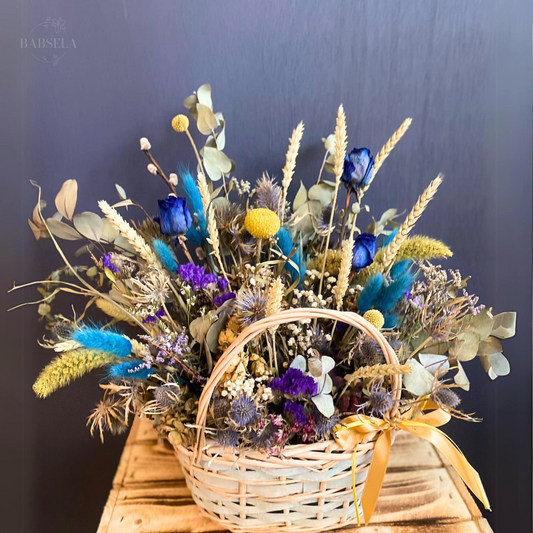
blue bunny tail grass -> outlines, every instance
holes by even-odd
[[[391,279],[395,279],[402,274],[409,268],[413,261],[409,260],[405,260],[394,264],[391,268],[390,273]]]
[[[384,248],[389,245],[397,234],[399,228],[396,228],[384,239],[382,247]]]
[[[392,310],[397,305],[414,281],[414,277],[408,270],[396,278],[387,286],[384,285],[378,296],[374,302],[374,307],[384,313]]]
[[[371,309],[374,305],[382,289],[384,282],[384,277],[382,273],[377,273],[368,280],[360,294],[357,303],[358,310],[363,313]]]
[[[180,176],[180,186],[189,203],[198,227],[198,233],[200,237],[200,241],[198,243],[203,241],[207,236],[207,224],[203,208],[202,199],[195,179],[186,166],[182,165],[178,165],[178,172]],[[187,233],[187,238],[189,238],[190,229]],[[197,242],[192,238],[193,242]]]
[[[142,369],[137,368],[143,363],[140,361],[129,361],[117,364],[116,364],[109,367],[107,375],[108,379],[148,379],[153,373],[153,369],[141,368]]]
[[[188,230],[185,235],[187,239],[188,240],[194,243],[199,245],[202,244],[203,240],[201,233],[195,228],[191,227]]]
[[[393,328],[397,325],[399,320],[399,316],[395,313],[388,312],[390,313],[388,313],[383,314],[385,322],[383,327],[386,328]]]
[[[110,353],[122,358],[130,355],[132,348],[130,340],[123,336],[115,332],[102,330],[94,327],[83,327],[73,331],[71,338],[85,348]]]
[[[154,239],[152,243],[154,249],[156,253],[164,267],[172,273],[177,273],[178,265],[174,256],[172,252],[166,243],[159,239]]]
[[[298,286],[301,287],[303,280],[303,273],[304,275],[302,256],[301,252],[297,251],[290,257],[290,262],[288,260],[285,265],[285,269],[290,273],[293,283],[300,277]],[[288,257],[294,248],[295,247],[287,229],[282,227],[277,233],[278,245],[285,257]],[[294,266],[290,263],[295,263],[297,267]]]

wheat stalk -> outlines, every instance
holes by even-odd
[[[197,180],[198,185],[198,189],[200,193],[205,217],[207,218],[208,214],[208,211],[211,199],[210,196],[209,187],[205,176],[203,172],[199,172]]]
[[[220,245],[218,228],[217,228],[214,209],[211,207],[208,213],[208,222],[207,229],[209,236],[206,240],[210,244],[212,249],[211,254],[214,255],[225,278],[227,279],[227,275],[225,271],[220,252]]]
[[[376,156],[374,162],[372,176],[369,182],[365,187],[362,192],[366,192],[370,186],[380,168],[386,159],[409,128],[412,122],[412,118],[406,118],[399,128],[395,132]]]
[[[417,221],[421,216],[431,200],[437,192],[438,188],[442,182],[443,175],[439,174],[429,185],[418,199],[416,203],[407,217],[398,230],[396,235],[385,250],[382,262],[384,271],[386,271],[393,261],[400,248]]]
[[[337,285],[335,289],[335,297],[337,310],[341,310],[343,304],[343,300],[349,285],[349,281],[352,265],[354,241],[352,235],[350,238],[345,241],[341,249],[341,262],[338,277]]]
[[[98,202],[98,206],[110,221],[115,228],[123,235],[134,248],[139,255],[149,264],[159,269],[162,268],[158,259],[155,253],[140,234],[112,207],[105,201],[102,200]]]
[[[299,151],[300,145],[304,130],[304,125],[301,121],[294,130],[289,140],[289,145],[286,157],[286,162],[284,167],[282,170],[283,176],[282,183],[283,193],[282,198],[281,215],[282,213],[281,219],[283,222],[284,217],[287,192],[294,174],[296,163],[296,159]]]
[[[365,366],[358,369],[353,373],[346,376],[345,378],[347,383],[352,383],[357,379],[361,379],[375,377],[379,377],[397,375],[399,374],[404,375],[408,374],[412,371],[412,367],[410,365],[392,364],[377,364],[379,365]]]
[[[322,287],[330,238],[331,235],[339,186],[343,172],[347,146],[347,137],[346,118],[342,103],[338,108],[334,138],[335,153],[334,156],[334,163],[335,183],[329,225],[329,230],[326,239],[324,254],[324,259],[322,267],[321,276],[318,293],[321,294]]]
[[[282,303],[284,295],[284,286],[281,277],[277,277],[272,283],[269,289],[267,300],[266,313],[266,317],[271,316],[276,314],[280,312],[282,308]],[[278,326],[275,326],[270,329],[271,333],[273,333],[277,330]]]

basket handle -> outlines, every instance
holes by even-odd
[[[198,430],[196,445],[192,455],[195,461],[199,458],[200,452],[205,445],[205,435],[201,428],[205,427],[209,404],[213,393],[219,382],[233,361],[236,355],[240,353],[246,344],[265,331],[275,326],[291,322],[295,322],[308,319],[323,318],[345,323],[360,330],[365,333],[378,343],[388,364],[398,364],[398,357],[381,332],[365,319],[359,315],[353,312],[311,308],[292,308],[267,317],[256,322],[244,329],[223,354],[214,367],[211,375],[208,379],[199,399],[196,423]],[[399,400],[401,392],[401,374],[391,376],[392,393],[394,400]],[[389,415],[394,416],[397,412],[397,402],[395,402]]]

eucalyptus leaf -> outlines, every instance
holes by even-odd
[[[78,232],[88,239],[98,242],[102,236],[103,226],[103,222],[100,216],[91,212],[84,212],[73,217],[73,223]]]
[[[334,134],[330,134],[327,138],[322,138],[323,143],[326,150],[329,154],[334,155],[335,153],[335,136]]]
[[[220,150],[224,150],[225,146],[225,129],[226,123],[222,113],[218,111],[215,116],[221,129],[216,135],[216,147]]]
[[[454,381],[458,386],[464,390],[469,391],[470,387],[470,383],[462,365],[458,361],[457,364],[457,371],[454,377]]]
[[[334,187],[332,187],[327,183],[323,181],[317,184],[316,184],[309,189],[308,196],[309,200],[315,200],[320,201],[323,206],[331,204],[333,198],[334,192]]]
[[[303,182],[300,182],[300,187],[294,199],[293,206],[293,211],[295,211],[301,206],[308,200],[307,191],[306,187],[304,186]]]
[[[215,148],[204,146],[203,151],[203,160],[206,171],[212,181],[217,181],[221,179],[222,175],[230,172],[232,167],[232,162],[223,152]]]
[[[469,326],[469,330],[475,332],[482,341],[488,337],[491,333],[493,326],[494,316],[486,309],[482,309],[477,315],[473,317],[471,322]]]
[[[510,374],[510,364],[506,357],[500,352],[492,354],[488,357],[490,364],[492,369],[497,376],[504,376]]]
[[[479,345],[478,351],[478,355],[483,356],[489,356],[495,353],[502,352],[503,348],[501,342],[498,338],[490,336],[486,339],[481,341]]]
[[[69,220],[72,219],[75,209],[77,200],[78,186],[76,180],[71,179],[64,182],[60,190],[55,199],[55,204],[57,209],[63,216]]]
[[[434,380],[434,376],[429,371],[424,368],[424,366],[415,359],[411,359],[406,363],[412,368],[411,373],[403,376],[403,384],[405,389],[417,396],[423,396],[431,393]]]
[[[450,345],[449,351],[450,355],[456,358],[460,361],[468,361],[473,359],[477,356],[480,340],[476,333],[469,330],[467,330],[460,334]]]
[[[122,235],[120,235],[115,239],[114,243],[121,251],[122,252],[126,251],[132,254],[136,253],[135,249],[131,243]]]
[[[334,414],[335,409],[332,396],[328,394],[319,394],[311,398],[313,402],[321,414],[328,418]]]
[[[197,122],[197,126],[199,131],[203,134],[208,135],[212,133],[214,129],[218,127],[218,122],[213,112],[210,108],[205,105],[199,103],[196,107],[198,115]]]
[[[194,93],[183,100],[183,104],[188,110],[190,115],[196,120],[198,115],[197,116],[196,106],[199,102],[198,97],[196,93]]]
[[[435,376],[437,373],[441,375],[447,372],[450,367],[448,357],[444,355],[433,354],[427,353],[419,354],[418,358],[425,369]]]
[[[125,200],[128,198],[126,193],[123,187],[117,184],[115,184],[115,187],[121,200]]]
[[[202,105],[206,106],[213,111],[213,106],[211,94],[211,84],[202,84],[197,91],[198,103]]]
[[[50,230],[54,236],[66,240],[77,240],[82,239],[80,235],[75,229],[63,222],[53,218],[49,218],[46,222]]]
[[[190,323],[189,330],[192,337],[199,343],[203,343],[207,333],[210,327],[212,322],[210,314],[205,315],[197,318]]]
[[[128,207],[134,205],[133,201],[131,199],[127,199],[118,202],[112,205],[113,208],[122,207]]]
[[[116,229],[114,225],[110,222],[110,220],[106,218],[102,218],[102,230],[101,239],[106,242],[110,243],[114,241],[118,237],[119,233],[118,229]]]
[[[493,326],[491,333],[494,336],[503,339],[509,338],[515,335],[516,329],[516,312],[505,312],[500,314],[499,314],[494,317]]]

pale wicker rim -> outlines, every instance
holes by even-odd
[[[244,329],[240,334],[226,350],[214,367],[211,375],[207,381],[199,400],[196,424],[198,429],[196,442],[191,459],[195,463],[199,463],[205,444],[205,433],[200,429],[205,427],[210,400],[219,382],[224,375],[236,356],[243,349],[246,344],[265,331],[275,326],[287,323],[310,319],[324,318],[345,323],[361,330],[378,343],[388,364],[398,364],[398,357],[381,332],[368,321],[356,313],[352,312],[311,308],[292,308],[270,316],[256,322]],[[401,393],[401,374],[391,375],[391,391],[394,402],[390,411],[386,416],[393,418],[398,412],[398,403]]]

